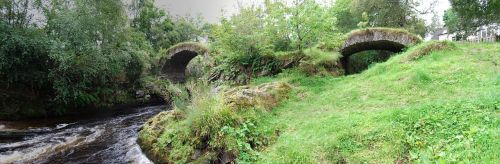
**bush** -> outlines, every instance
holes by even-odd
[[[304,50],[304,58],[300,59],[299,69],[305,73],[309,75],[323,75],[321,76],[331,75],[338,76],[343,74],[342,68],[340,66],[339,60],[341,55],[337,52],[324,51],[316,47],[315,47]]]

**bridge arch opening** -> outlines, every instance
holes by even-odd
[[[361,52],[366,54],[366,51],[373,52],[370,54],[377,55],[382,55],[382,58],[390,54],[402,52],[405,48],[413,44],[421,42],[421,38],[418,36],[401,29],[381,28],[371,28],[365,29],[352,31],[349,35],[340,51],[343,57],[340,59],[343,67],[347,74],[357,73],[348,68],[352,68],[352,64],[350,60],[352,56]]]
[[[195,57],[199,56],[206,57],[208,56],[207,52],[208,52],[207,48],[197,43],[184,43],[171,47],[167,52],[167,56],[160,60],[160,75],[165,78],[175,83],[181,83],[185,82],[186,78],[186,70],[189,64]]]
[[[390,51],[384,50],[366,50],[368,51],[363,51],[356,53],[353,54],[347,58],[347,64],[344,69],[346,74],[355,74],[360,73],[367,69],[374,64],[379,63],[385,62],[386,61],[396,53]]]

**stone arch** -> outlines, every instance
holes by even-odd
[[[197,56],[201,55],[205,58],[209,58],[208,50],[205,46],[199,43],[180,43],[168,49],[165,57],[161,58],[159,65],[161,69],[159,73],[162,77],[167,79],[175,83],[180,83],[185,81],[185,74],[186,68],[190,61]]]
[[[344,68],[347,68],[349,59],[350,56],[356,53],[368,50],[383,50],[390,51],[396,53],[401,52],[407,47],[414,44],[418,43],[422,41],[421,37],[420,37],[405,30],[400,29],[382,28],[369,28],[365,29],[352,31],[349,35],[340,51],[342,55],[341,61]]]

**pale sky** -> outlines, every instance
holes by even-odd
[[[161,8],[174,15],[180,15],[180,16],[201,14],[209,23],[215,23],[219,22],[221,16],[223,15],[227,17],[237,12],[239,2],[243,5],[262,4],[264,0],[156,0],[156,5]],[[441,18],[443,14],[446,9],[450,8],[450,4],[448,0],[438,0],[438,4],[436,5],[436,9]],[[423,17],[429,21],[432,19],[432,15],[428,15]],[[318,0],[324,3],[332,1],[333,0]],[[428,4],[430,0],[423,0],[423,2]],[[291,0],[285,0],[288,1],[293,1]]]

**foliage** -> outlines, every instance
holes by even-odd
[[[141,32],[145,34],[148,41],[152,44],[154,49],[157,51],[161,49],[168,49],[169,47],[181,42],[190,41],[194,41],[201,34],[202,30],[201,18],[180,17],[175,19],[166,14],[166,12],[154,6],[154,0],[140,0],[138,1],[133,1],[130,7],[135,15],[132,21],[132,27]]]
[[[422,8],[422,1],[416,0],[409,0],[405,1],[399,0],[394,1],[380,0],[356,0],[352,1],[344,0],[339,0],[334,2],[333,13],[336,13],[339,21],[338,25],[336,26],[344,32],[348,32],[355,29],[358,27],[382,27],[403,28],[413,33],[415,33],[424,37],[428,30],[423,19],[418,16],[418,14],[426,13],[432,10],[432,7],[428,8],[427,11],[419,11],[418,8]]]
[[[227,20],[222,20],[222,24],[212,28],[210,38],[212,41],[211,47],[212,53],[216,54],[217,60],[216,59],[217,67],[214,72],[224,72],[219,74],[225,74],[226,80],[234,80],[240,83],[245,83],[249,77],[273,74],[273,72],[280,72],[280,66],[283,62],[278,59],[279,54],[295,54],[299,55],[302,53],[294,53],[314,46],[320,44],[322,49],[329,51],[333,51],[339,48],[343,42],[341,33],[335,28],[336,17],[329,11],[327,6],[323,6],[312,0],[305,1],[296,1],[292,4],[288,5],[283,1],[265,1],[264,6],[259,6],[243,7],[238,14],[233,16]],[[298,56],[291,56],[290,59],[294,60],[302,57]]]
[[[500,23],[500,17],[497,15],[500,15],[500,2],[496,0],[450,0],[452,8],[445,13],[444,17],[445,25],[451,33],[457,32],[464,38],[475,32],[479,27],[486,25],[491,25],[495,23]]]
[[[446,27],[450,33],[454,33],[460,31],[460,30],[462,27],[459,22],[460,20],[457,14],[453,10],[449,9],[444,12],[443,19],[444,22]],[[455,40],[460,40],[464,38],[463,36],[459,35],[456,36],[459,37]]]
[[[51,42],[42,31],[35,29],[30,29],[16,28],[0,19],[0,109],[0,117],[15,119],[18,117],[14,113],[20,113],[31,116],[36,115],[44,115],[45,112],[35,107],[42,105],[44,101],[49,101],[50,97],[43,96],[53,92],[51,80],[48,76],[51,70],[54,66],[53,61],[49,56],[50,46]]]
[[[2,38],[0,41],[0,74],[2,87],[11,88],[50,88],[48,81],[47,76],[52,65],[52,62],[48,55],[49,53],[49,41],[45,36],[43,32],[33,29],[16,29],[0,20],[0,37]]]
[[[334,3],[332,8],[330,8],[331,12],[337,17],[336,27],[343,33],[347,33],[357,28],[359,22],[362,22],[362,15],[358,15],[354,12],[352,0],[336,0]]]
[[[303,51],[305,57],[300,60],[299,69],[303,72],[307,73],[309,75],[320,75],[324,76],[331,75],[338,76],[343,74],[343,70],[340,66],[340,57],[341,57],[340,53],[327,51],[322,50],[317,47],[313,47]]]
[[[100,7],[89,4],[84,1],[75,2],[75,8],[65,7],[57,17],[52,17],[48,20],[49,36],[53,39],[55,43],[50,55],[54,62],[57,66],[51,71],[50,78],[54,80],[54,87],[56,91],[56,101],[68,104],[85,105],[99,102],[99,95],[110,95],[112,91],[111,87],[115,87],[113,80],[117,79],[127,60],[131,57],[122,51],[126,45],[122,42],[125,32],[124,25],[126,21],[121,9],[121,3],[116,1],[110,1],[94,4]],[[95,21],[94,19],[103,20],[101,21]],[[99,14],[101,12],[110,14]]]
[[[195,39],[201,32],[197,29],[202,23],[197,23],[191,18],[181,18],[173,21],[162,11],[153,6],[153,1],[145,0],[136,2],[134,17],[131,28],[124,2],[117,0],[101,1],[95,2],[91,0],[74,1],[52,0],[48,1],[34,0],[15,0],[13,1],[0,1],[0,35],[2,36],[0,50],[0,63],[1,77],[0,84],[2,109],[9,109],[1,112],[16,115],[16,113],[35,113],[62,114],[68,109],[79,109],[90,106],[95,107],[107,106],[127,101],[141,86],[141,80],[157,62],[156,54],[162,49],[181,41]],[[44,18],[37,22],[32,21],[33,12],[27,10],[39,12],[39,16]],[[6,102],[13,100],[28,100],[33,103]]]

